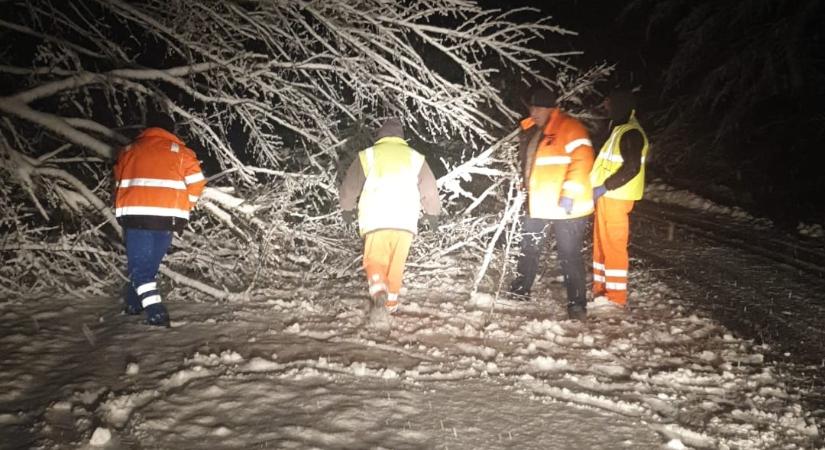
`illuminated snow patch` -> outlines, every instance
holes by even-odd
[[[271,361],[265,359],[260,357],[253,357],[248,363],[241,368],[242,371],[247,372],[270,372],[279,370],[283,368],[281,364]]]
[[[147,404],[160,394],[156,391],[144,391],[137,393],[114,397],[100,405],[99,410],[102,412],[103,418],[107,423],[119,428],[126,424],[133,410]]]
[[[530,363],[530,365],[534,370],[542,372],[549,372],[565,370],[569,369],[570,367],[567,360],[563,359],[557,360],[551,357],[541,356],[533,359]]]
[[[90,445],[98,447],[107,445],[111,440],[111,432],[106,428],[97,427],[93,433],[90,440]]]

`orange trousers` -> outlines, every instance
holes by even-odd
[[[612,199],[601,196],[596,204],[593,232],[593,290],[594,298],[598,296],[605,296],[611,301],[617,304],[625,305],[627,301],[627,292],[629,263],[628,252],[629,230],[629,215],[636,201]]]
[[[363,264],[368,279],[370,296],[374,296],[383,291],[388,293],[387,302],[397,302],[402,283],[404,269],[413,237],[413,233],[403,230],[383,229],[367,233],[365,237]]]

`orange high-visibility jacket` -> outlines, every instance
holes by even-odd
[[[195,153],[190,149],[175,135],[160,128],[148,128],[141,133],[136,140],[122,151],[114,168],[114,176],[117,188],[115,198],[115,215],[124,227],[177,230],[181,232],[189,216],[190,209],[195,205],[205,186],[206,182]]]
[[[594,206],[592,195],[592,189],[589,176],[594,160],[594,152],[586,128],[576,119],[554,108],[539,140],[532,161],[525,161],[531,168],[528,182],[529,204],[529,214],[531,218],[552,219],[567,219],[581,217],[594,213]],[[572,213],[568,215],[558,204],[561,196],[571,197],[574,201]],[[520,122],[523,133],[537,126],[531,117]]]

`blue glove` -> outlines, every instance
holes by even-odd
[[[593,194],[592,194],[594,202],[598,200],[601,196],[605,194],[607,191],[606,187],[604,185],[600,185],[593,188]]]
[[[574,201],[572,198],[568,197],[562,196],[559,201],[559,206],[565,211],[567,215],[570,215],[572,212]]]

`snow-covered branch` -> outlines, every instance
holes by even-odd
[[[195,289],[219,298],[252,298],[268,289],[265,281],[296,272],[305,278],[335,276],[352,263],[358,244],[345,234],[335,211],[337,169],[367,133],[389,115],[400,116],[417,148],[427,153],[446,141],[459,150],[443,157],[449,173],[438,181],[452,211],[466,214],[449,225],[458,231],[436,243],[424,237],[419,253],[440,256],[459,250],[484,251],[498,216],[469,217],[488,202],[503,207],[512,171],[513,125],[521,112],[503,77],[552,86],[574,98],[585,95],[601,72],[575,74],[569,56],[577,52],[540,51],[539,41],[572,33],[524,8],[512,11],[486,10],[467,0],[425,0],[404,3],[379,0],[284,1],[152,0],[141,2],[102,0],[75,2],[14,0],[5,2],[0,31],[35,44],[31,64],[21,64],[8,47],[0,51],[0,76],[8,88],[0,100],[1,174],[10,181],[0,188],[0,228],[11,231],[3,242],[4,256],[18,262],[0,278],[40,287],[58,285],[29,280],[26,275],[51,248],[55,259],[42,266],[58,274],[83,266],[101,275],[88,281],[91,289],[102,290],[105,283],[120,282],[118,227],[111,210],[111,161],[117,150],[156,115],[170,115],[178,125],[175,131],[203,160],[211,179],[186,233],[173,244],[176,250],[167,259],[165,273],[183,289]],[[68,247],[98,252],[63,252]]]

